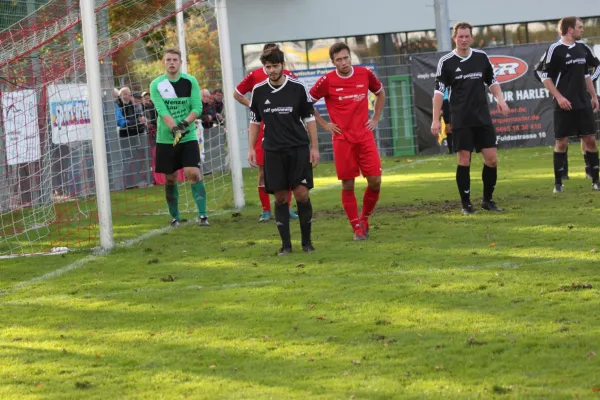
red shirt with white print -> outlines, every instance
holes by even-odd
[[[373,134],[366,126],[369,119],[368,101],[369,91],[376,94],[383,89],[383,85],[371,70],[360,66],[353,66],[351,73],[347,76],[342,76],[334,70],[321,77],[310,90],[310,94],[314,101],[324,98],[331,121],[341,129],[342,133],[338,135],[333,135],[334,140],[344,140],[354,143],[359,143],[373,138]]]

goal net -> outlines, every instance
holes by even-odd
[[[78,0],[17,0],[0,4],[0,94],[1,101],[0,148],[0,257],[54,252],[63,249],[86,249],[98,245],[98,223],[85,66]],[[164,191],[164,175],[153,172],[156,141],[156,113],[146,94],[152,80],[165,71],[160,59],[165,48],[179,46],[175,18],[179,11],[184,12],[189,73],[197,78],[201,88],[211,90],[203,99],[207,111],[198,122],[198,142],[202,155],[202,168],[207,190],[209,214],[234,207],[222,102],[220,59],[215,11],[208,1],[182,0],[178,8],[175,0],[95,0],[104,120],[115,243],[134,237],[169,221]],[[179,206],[183,217],[193,218],[196,208],[189,187],[181,174],[179,184]]]

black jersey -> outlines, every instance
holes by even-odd
[[[580,109],[591,108],[591,98],[586,86],[586,77],[591,76],[592,80],[596,80],[600,74],[600,62],[589,47],[580,40],[571,45],[566,44],[561,40],[551,45],[542,58],[540,65],[537,69],[536,73],[542,82],[547,79],[551,79],[557,89],[566,99],[570,101],[573,109]],[[556,108],[560,108],[555,99],[554,103]]]
[[[444,90],[449,89],[449,100],[452,128],[470,127],[492,125],[486,92],[486,86],[497,84],[493,67],[486,53],[480,50],[472,49],[467,57],[460,57],[455,50],[439,59],[435,83],[435,92],[444,95]]]
[[[270,151],[279,151],[301,146],[307,146],[310,142],[304,123],[314,119],[314,108],[307,90],[301,81],[287,76],[281,86],[273,87],[268,79],[254,86],[252,93],[250,108],[251,112],[251,123],[258,124],[264,121],[264,130],[263,149]]]

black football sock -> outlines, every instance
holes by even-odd
[[[297,200],[298,213],[300,225],[302,240],[302,246],[305,246],[311,244],[311,235],[312,219],[313,213],[312,206],[310,198],[305,202],[298,202]]]
[[[289,221],[290,218],[289,213],[289,207],[287,201],[282,204],[275,203],[275,215],[276,223],[282,242],[282,248],[292,248],[291,243]]]
[[[567,149],[564,154],[565,154],[565,158],[563,168],[562,176],[568,176],[568,147]]]
[[[483,182],[484,190],[483,200],[487,202],[488,201],[492,200],[493,194],[497,180],[497,167],[490,167],[484,164],[482,172],[482,178]]]
[[[562,152],[563,153],[554,151],[554,157],[553,155],[554,166],[555,184],[557,185],[562,184],[562,180],[564,164],[566,156],[566,153]]]
[[[592,175],[591,172],[590,163],[589,161],[587,152],[583,152],[583,155],[585,167],[585,171],[586,175],[590,176]]]
[[[592,177],[592,182],[598,182],[599,178],[599,156],[597,151],[595,152],[587,152],[587,158],[589,163],[590,169],[590,173]]]
[[[470,166],[465,166],[457,165],[456,180],[459,192],[463,206],[470,204]]]

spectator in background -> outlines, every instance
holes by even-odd
[[[497,40],[495,36],[492,36],[491,39],[488,44],[488,47],[495,47],[499,44],[497,44]]]
[[[157,114],[156,109],[154,105],[151,100],[149,92],[142,92],[142,108],[144,116],[146,120],[147,125],[156,127],[157,119]]]
[[[143,114],[143,97],[141,93],[139,92],[134,92],[133,95],[133,100],[136,111],[136,114]]]
[[[120,109],[126,122],[125,127],[120,127],[119,136],[123,138],[124,137],[135,136],[145,132],[145,118],[136,112],[136,107],[132,99],[131,90],[127,87],[123,87],[119,92],[119,98],[116,102]]]
[[[223,96],[223,90],[220,88],[218,88],[213,91],[213,96],[215,107],[216,112],[220,120],[221,122],[224,109]]]
[[[218,124],[215,102],[213,97],[208,89],[202,89],[202,103],[203,107],[201,116],[200,118],[204,129],[209,129]]]

